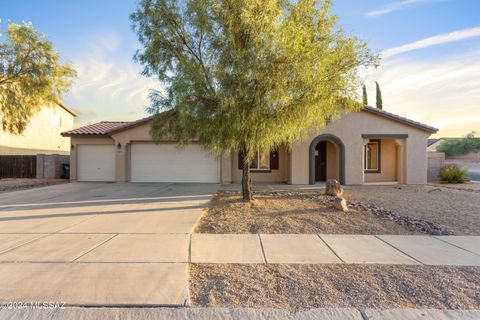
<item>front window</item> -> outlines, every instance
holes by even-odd
[[[253,170],[270,170],[270,152],[260,151],[255,153],[255,156],[251,166],[252,171]]]
[[[367,144],[364,149],[364,168],[366,172],[380,172],[380,141],[378,140],[370,140]]]

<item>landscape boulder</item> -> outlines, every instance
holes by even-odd
[[[335,202],[334,205],[335,209],[341,211],[346,212],[348,211],[348,207],[345,199],[340,197],[336,197],[338,198],[335,198]]]
[[[326,189],[325,194],[327,195],[339,197],[343,194],[343,189],[341,185],[337,180],[333,179],[329,179],[326,183]]]

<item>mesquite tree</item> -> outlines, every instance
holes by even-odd
[[[360,85],[357,69],[361,66],[368,66],[376,61],[364,42],[345,35],[337,25],[337,18],[330,13],[330,2],[315,3],[311,0],[286,1],[272,0],[197,0],[185,1],[163,0],[142,0],[131,17],[143,48],[134,56],[144,67],[143,74],[157,78],[164,85],[165,91],[152,91],[150,112],[157,114],[152,123],[151,134],[156,141],[173,136],[181,145],[196,138],[208,149],[219,155],[230,155],[235,152],[241,152],[243,159],[242,187],[244,200],[252,200],[252,186],[249,169],[255,155],[260,150],[269,152],[281,145],[287,146],[325,125],[325,119],[339,115],[343,111],[358,108],[356,88]]]
[[[27,126],[30,120],[41,108],[61,102],[62,96],[69,88],[76,73],[69,63],[62,64],[58,54],[45,36],[32,28],[30,24],[19,24],[10,23],[5,33],[0,35],[0,118],[3,130],[13,134],[21,134]]]

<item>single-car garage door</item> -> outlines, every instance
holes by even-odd
[[[102,181],[106,182],[115,181],[115,151],[113,145],[79,145],[77,151],[77,181]]]
[[[133,143],[131,146],[131,182],[199,182],[218,183],[220,180],[220,162],[218,158],[208,153],[198,144],[192,144],[178,148],[176,144],[163,144]]]

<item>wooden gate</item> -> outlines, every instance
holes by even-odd
[[[27,156],[3,155],[5,156],[0,156],[0,179],[5,178],[36,178],[36,156],[25,155]]]

